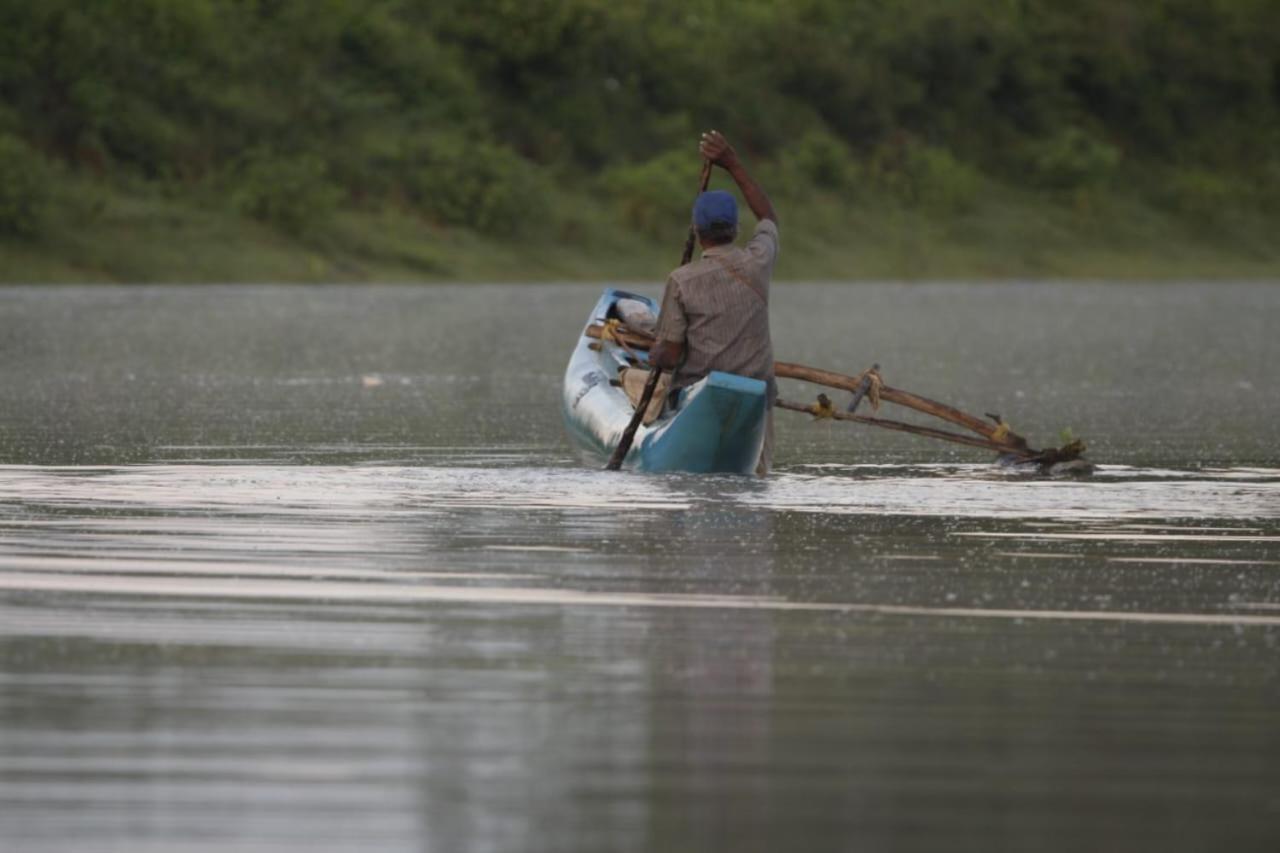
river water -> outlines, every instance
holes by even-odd
[[[1258,284],[779,285],[773,305],[777,357],[852,372],[879,361],[888,384],[1006,418],[1035,444],[1056,445],[1064,428],[1089,441],[1093,477],[1044,480],[1000,471],[979,451],[779,412],[777,471],[767,479],[607,474],[568,446],[557,403],[562,369],[597,291],[587,286],[0,288],[0,851],[432,850],[1280,850],[1280,394],[1280,286]],[[814,391],[784,381],[782,396],[809,401]]]

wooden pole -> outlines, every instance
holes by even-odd
[[[651,364],[648,377],[635,411],[632,417],[606,465],[606,470],[614,471],[619,470],[633,443],[635,435],[645,415],[662,373],[661,369]],[[696,243],[696,229],[691,221],[680,265],[687,265],[692,259]],[[712,162],[704,159],[701,172],[698,195],[706,191],[712,171]]]
[[[992,439],[999,427],[995,424],[942,403],[902,390],[883,385],[879,390],[879,396],[883,400],[930,415],[966,428],[988,439]],[[850,376],[794,363],[775,362],[775,375],[780,378],[796,379],[856,393],[862,381],[862,376]],[[1009,432],[1012,444],[1017,444],[1020,438]]]
[[[779,398],[775,404],[778,408],[811,414],[818,418],[829,418],[842,421],[854,422],[917,435],[988,450],[1003,454],[1012,454],[1025,459],[1032,459],[1040,456],[1041,452],[1022,447],[1016,447],[984,439],[888,419],[853,414],[832,410],[823,410],[814,404],[806,405],[785,400]]]

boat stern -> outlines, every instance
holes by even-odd
[[[721,372],[712,372],[709,376],[686,391],[680,408],[663,428],[646,435],[635,455],[636,468],[645,472],[682,471],[696,473],[754,473],[764,441],[768,406],[767,385],[764,381]]]

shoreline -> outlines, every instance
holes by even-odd
[[[49,222],[39,237],[0,239],[0,284],[210,283],[540,283],[661,281],[675,264],[685,232],[677,217],[657,235],[630,228],[612,207],[568,190],[550,217],[530,222],[517,237],[501,238],[432,223],[404,209],[343,209],[306,233],[290,234],[241,216],[214,201],[132,192],[100,183],[76,188],[95,199],[80,211]],[[783,240],[776,276],[778,281],[1010,281],[1071,280],[1137,282],[1280,280],[1280,245],[1270,237],[1280,225],[1262,211],[1227,207],[1211,222],[1177,215],[1136,197],[1107,195],[1082,208],[1057,198],[999,188],[961,212],[912,209],[874,197],[851,201],[825,193],[798,200],[779,193]]]

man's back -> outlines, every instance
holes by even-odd
[[[661,340],[684,341],[686,358],[675,377],[675,387],[687,386],[716,370],[764,380],[773,386],[773,364],[768,311],[770,281],[779,246],[777,225],[768,219],[760,221],[751,240],[743,248],[728,244],[706,248],[701,259],[677,269],[669,276],[656,335]]]

